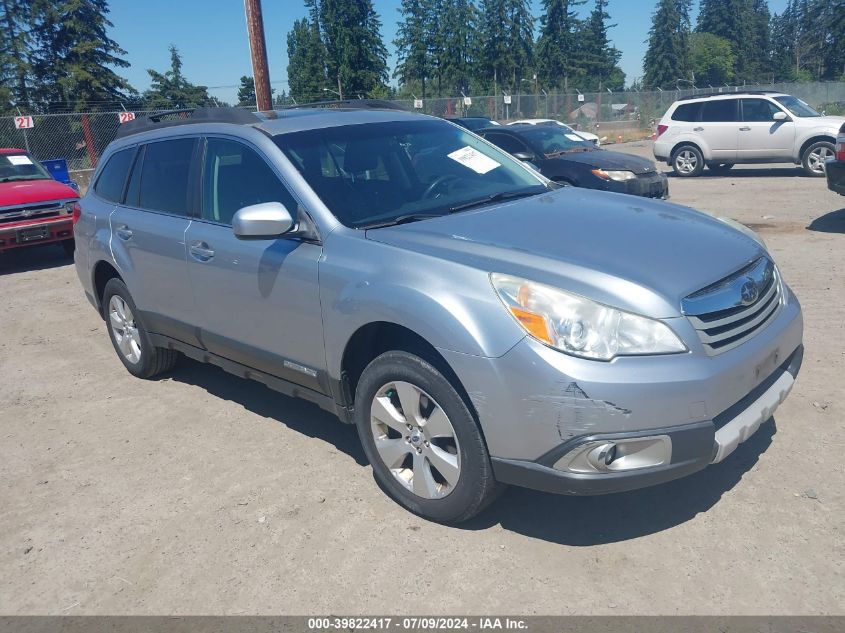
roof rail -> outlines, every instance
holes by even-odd
[[[148,115],[120,125],[114,138],[121,138],[143,132],[175,126],[196,123],[228,123],[246,125],[258,123],[260,119],[255,113],[241,108],[229,107],[198,107],[194,108],[184,108],[164,111]]]
[[[342,100],[337,100],[321,101],[276,108],[281,110],[314,108],[333,109],[377,109],[398,110],[407,111],[408,108],[400,104],[386,100],[380,99],[346,99]]]
[[[701,98],[705,98],[718,96],[741,95],[755,95],[778,94],[783,94],[783,91],[767,90],[726,90],[721,92],[703,93],[691,95],[677,99],[677,101],[683,101]]]

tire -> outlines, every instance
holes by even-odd
[[[715,173],[725,173],[729,171],[735,165],[732,163],[709,163],[707,166],[709,170]]]
[[[490,458],[477,421],[456,389],[438,369],[418,356],[403,351],[390,351],[379,356],[364,369],[356,389],[355,421],[365,454],[373,468],[373,474],[382,489],[398,503],[417,515],[439,523],[459,523],[474,517],[494,500],[503,487],[494,480]],[[410,416],[411,430],[401,402],[416,412]]]
[[[147,379],[172,369],[178,358],[177,350],[155,347],[139,317],[139,313],[129,292],[122,280],[114,278],[107,282],[103,295],[103,312],[110,338],[118,357],[129,372],[136,377]]]
[[[74,256],[75,246],[75,239],[69,239],[61,241],[61,246],[63,247],[64,251],[67,256],[72,258]]]
[[[834,144],[828,141],[818,141],[808,146],[803,153],[801,158],[803,168],[808,175],[814,177],[825,177],[826,173],[824,162],[829,158],[834,158]]]
[[[671,165],[676,175],[682,177],[690,177],[699,176],[702,172],[705,165],[703,156],[698,148],[692,145],[683,145],[675,149],[672,155]]]

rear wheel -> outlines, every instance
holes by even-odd
[[[138,311],[124,283],[120,279],[114,278],[107,282],[103,296],[104,313],[110,337],[117,355],[128,371],[136,377],[149,378],[173,368],[178,357],[178,351],[156,347],[152,343],[148,334],[139,317]]]
[[[704,168],[704,160],[700,151],[697,147],[690,145],[685,145],[676,149],[672,156],[672,166],[676,175],[683,177],[691,177],[700,175]]]
[[[443,374],[422,358],[406,352],[390,351],[371,361],[362,374],[356,389],[355,419],[361,441],[378,483],[393,499],[414,513],[436,522],[457,523],[470,519],[486,507],[501,488],[494,480],[489,455],[476,420],[455,388]]]
[[[715,173],[725,173],[731,169],[735,165],[732,163],[709,163],[707,166],[709,170]]]
[[[834,145],[827,141],[819,141],[807,147],[802,156],[802,166],[807,174],[814,177],[824,177],[826,172],[825,162],[834,157]]]

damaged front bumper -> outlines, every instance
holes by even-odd
[[[573,358],[527,338],[499,359],[485,359],[441,351],[463,381],[481,423],[498,481],[551,492],[570,494],[599,494],[645,487],[687,475],[723,459],[767,421],[788,393],[801,366],[803,328],[799,304],[791,294],[777,318],[756,336],[733,350],[711,357],[700,350],[682,354],[648,357],[622,357],[606,363]],[[672,326],[689,342],[696,333],[686,330],[686,319],[678,319]]]

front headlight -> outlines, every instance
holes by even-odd
[[[489,276],[494,288],[507,309],[528,334],[547,345],[569,354],[589,359],[610,360],[616,356],[677,353],[686,351],[686,347],[668,326],[659,321],[616,309],[547,285],[503,274],[493,273]]]
[[[618,170],[611,170],[611,171],[599,169],[595,169],[591,172],[598,177],[605,180],[611,180],[621,182],[636,179],[636,174],[630,171]]]

